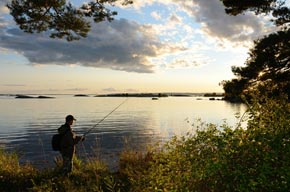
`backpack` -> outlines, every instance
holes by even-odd
[[[51,142],[52,148],[54,151],[60,151],[60,147],[61,141],[63,137],[67,132],[68,130],[63,134],[59,134],[61,133],[55,134],[53,135],[52,138]]]

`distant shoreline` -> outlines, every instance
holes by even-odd
[[[224,93],[214,93],[216,92],[210,93],[181,93],[175,92],[177,93],[120,93],[100,94],[0,94],[0,96],[14,97],[18,99],[44,99],[57,98],[52,96],[63,95],[70,95],[74,97],[161,97],[210,97],[224,97]]]

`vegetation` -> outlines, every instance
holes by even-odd
[[[117,2],[121,2],[124,6],[133,3],[129,0],[93,0],[78,7],[73,6],[70,1],[64,0],[12,0],[7,6],[16,23],[19,25],[20,29],[24,31],[29,33],[33,33],[48,32],[51,38],[64,38],[68,41],[79,40],[79,39],[87,36],[87,34],[90,30],[91,26],[88,18],[92,18],[96,23],[104,21],[112,21],[117,12],[112,11],[105,7],[105,3],[106,4],[112,5]]]
[[[228,12],[234,15],[247,10],[253,10],[258,14],[271,12],[276,20],[276,24],[285,25],[284,29],[255,42],[255,47],[251,50],[250,57],[246,63],[246,67],[238,68],[234,66],[233,71],[239,78],[224,82],[226,96],[239,97],[244,97],[246,102],[250,103],[247,112],[248,119],[246,128],[239,124],[235,127],[230,127],[225,124],[220,126],[212,124],[208,124],[198,121],[193,125],[196,129],[196,133],[189,133],[181,138],[175,137],[165,145],[152,148],[143,153],[128,150],[121,153],[119,168],[116,172],[110,172],[105,165],[96,160],[91,160],[87,162],[75,161],[75,171],[67,177],[60,175],[58,161],[55,169],[38,170],[29,165],[19,165],[17,155],[8,153],[3,150],[0,151],[0,191],[130,191],[224,191],[288,191],[290,187],[290,126],[289,79],[289,31],[286,26],[289,21],[289,9],[282,6],[281,1],[276,0],[246,1],[223,0]],[[41,1],[30,1],[33,6]],[[21,3],[26,1],[15,0],[11,2]]]
[[[82,163],[81,161],[76,159],[75,162],[76,171],[68,177],[63,176],[59,171],[60,165],[59,161],[55,169],[40,170],[34,168],[30,165],[19,165],[17,155],[7,153],[1,149],[0,154],[0,191],[73,191],[111,191],[107,189],[114,187],[108,170],[106,166],[98,161],[92,160],[86,163]]]
[[[226,125],[219,127],[215,125],[200,123],[196,125],[197,130],[196,134],[190,134],[181,138],[174,138],[163,148],[159,152],[158,150],[152,151],[142,158],[131,162],[126,161],[125,166],[121,166],[121,170],[131,183],[131,191],[287,191],[290,186],[290,163],[288,159],[290,152],[290,137],[289,133],[290,113],[290,106],[283,96],[280,97],[285,99],[279,101],[265,98],[259,98],[259,102],[252,106],[249,114],[250,119],[246,130],[239,126],[235,129],[231,128]],[[264,105],[260,105],[261,101]]]
[[[233,0],[219,0],[222,1],[224,5],[226,8],[225,10],[227,14],[233,15],[237,15],[247,11],[252,11],[256,14],[271,14],[273,17],[272,21],[278,26],[280,26],[289,27],[290,17],[289,18],[290,10],[287,6],[286,1],[288,0],[258,0],[254,1],[244,0],[239,1]]]
[[[260,40],[255,41],[255,47],[250,50],[250,56],[246,62],[244,67],[232,67],[232,72],[238,77],[229,81],[222,82],[225,93],[225,99],[233,101],[240,101],[243,94],[244,95],[249,96],[249,92],[252,90],[258,89],[262,90],[266,87],[275,86],[276,88],[275,92],[273,92],[273,96],[277,95],[277,91],[281,91],[285,93],[290,97],[290,30],[285,31],[280,31],[269,35]]]
[[[97,95],[94,97],[168,97],[169,95],[170,94],[162,93],[117,93],[115,94],[111,94]]]
[[[257,90],[254,95],[258,95],[249,108],[247,127],[243,129],[239,124],[235,128],[224,125],[219,126],[198,121],[193,125],[196,129],[196,133],[189,133],[181,138],[175,137],[165,145],[149,149],[145,154],[128,150],[121,153],[119,168],[117,172],[110,172],[105,165],[96,160],[91,160],[87,162],[75,161],[75,170],[69,177],[61,176],[58,163],[56,169],[38,170],[29,165],[19,165],[17,155],[6,153],[3,149],[0,153],[0,191],[133,191],[253,191],[287,191],[290,186],[290,163],[289,159],[290,153],[290,105],[285,95],[281,94],[278,99],[269,98],[268,95],[262,96]]]
[[[221,82],[225,92],[225,99],[231,101],[236,101],[240,102],[243,95],[247,97],[251,96],[248,94],[251,90],[256,89],[262,90],[270,86],[275,86],[276,90],[273,94],[273,96],[277,95],[277,90],[281,90],[288,95],[290,100],[290,33],[289,29],[290,19],[290,10],[285,3],[285,0],[270,0],[248,1],[220,0],[225,4],[227,14],[234,15],[240,14],[246,11],[253,11],[257,14],[271,14],[273,19],[272,20],[276,25],[280,27],[280,31],[271,34],[255,41],[254,42],[254,48],[250,49],[249,57],[245,63],[245,67],[232,67],[232,72],[238,77],[234,79]]]

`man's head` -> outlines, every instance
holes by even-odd
[[[66,115],[65,121],[66,119],[66,123],[69,123],[67,124],[72,125],[74,120],[75,122],[76,120],[72,115],[68,115],[67,117]]]

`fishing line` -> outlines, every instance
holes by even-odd
[[[94,129],[102,122],[115,111],[121,106],[128,100],[128,98],[125,100],[115,108],[102,119],[91,128],[82,135],[85,136],[89,133]]]

